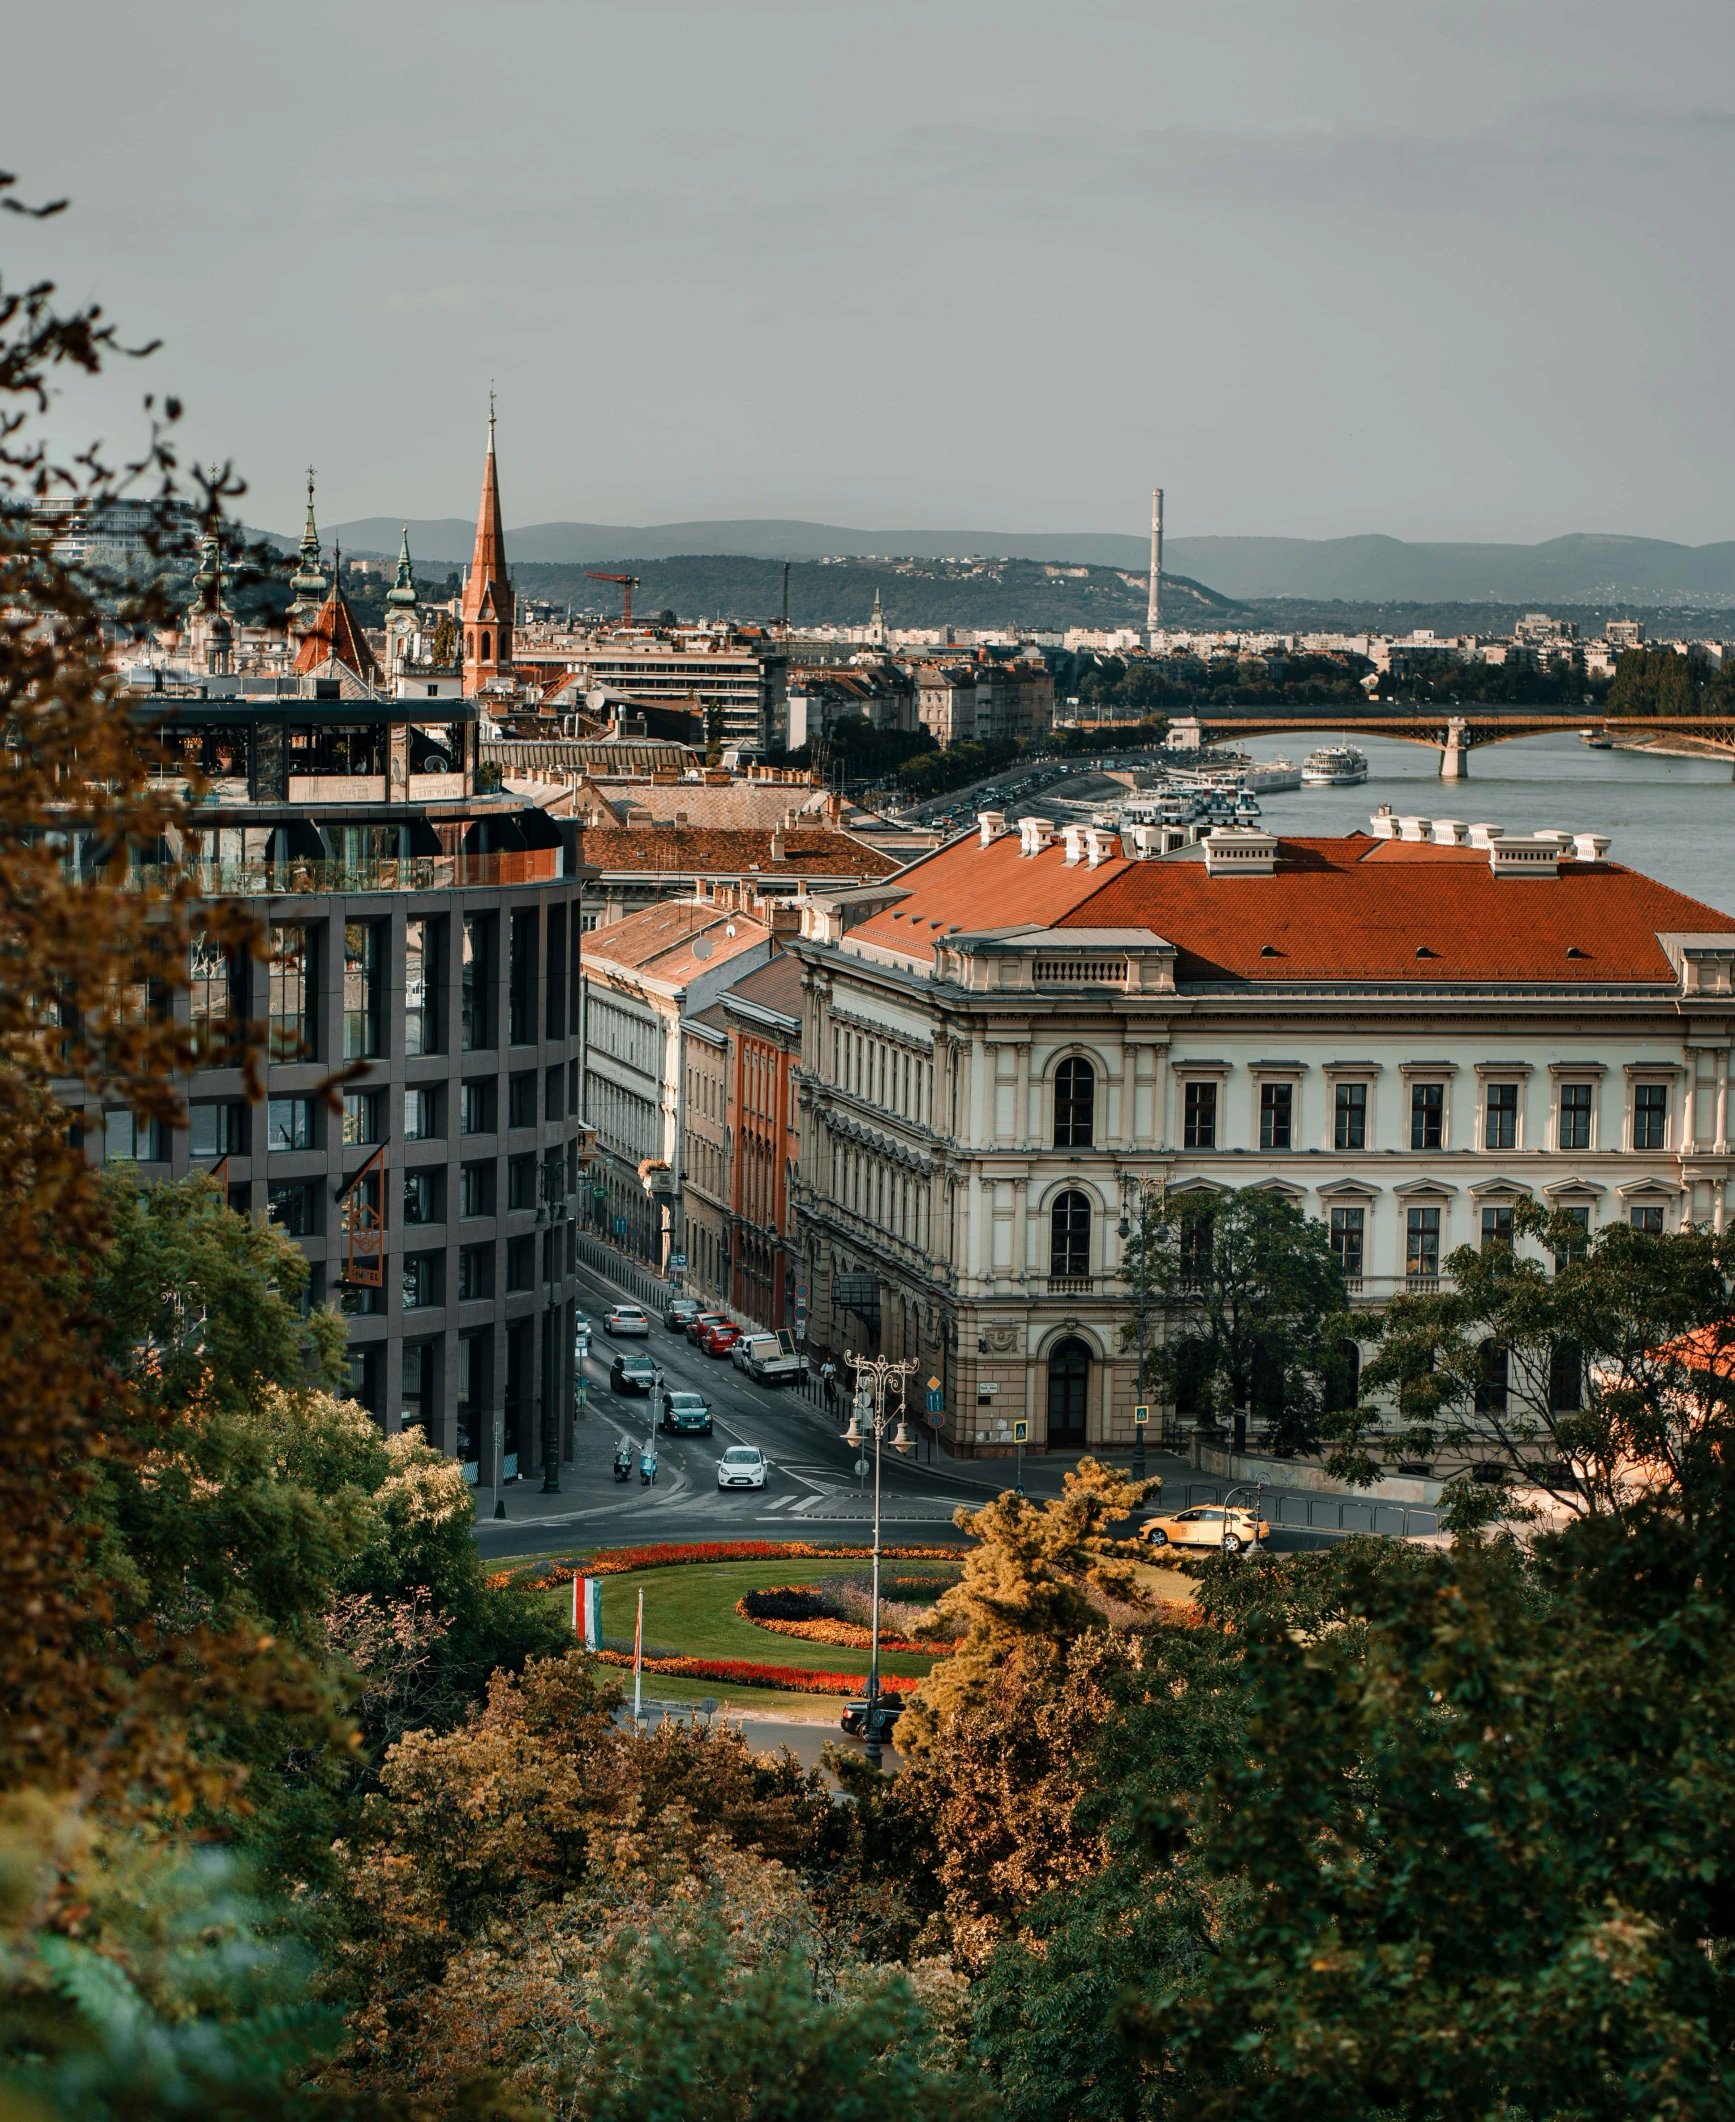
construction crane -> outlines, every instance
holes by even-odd
[[[607,581],[621,585],[623,589],[623,605],[622,624],[629,627],[632,622],[633,595],[640,585],[640,578],[626,574],[587,571],[587,578]]]

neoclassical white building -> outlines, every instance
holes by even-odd
[[[1159,828],[1115,834],[984,814],[979,829],[883,883],[803,902],[800,1237],[811,1294],[810,1346],[911,1353],[943,1383],[948,1441],[965,1450],[999,1450],[1023,1416],[1036,1449],[1131,1441],[1136,1361],[1120,1344],[1129,1305],[1117,1228],[1132,1183],[1172,1203],[1189,1189],[1271,1185],[1326,1222],[1361,1301],[1432,1284],[1453,1248],[1502,1234],[1521,1195],[1572,1209],[1591,1228],[1617,1217],[1668,1230],[1691,1218],[1722,1227],[1731,1173],[1728,1054],[1735,1031],[1735,920],[1606,859],[1606,839],[1559,833],[1509,839],[1499,827],[1379,817],[1368,835],[1286,840],[1242,829],[1181,846]]]

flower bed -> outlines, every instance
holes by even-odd
[[[750,1540],[746,1541],[679,1544],[663,1543],[601,1552],[589,1558],[573,1558],[550,1563],[533,1581],[538,1589],[551,1589],[578,1576],[608,1576],[664,1567],[737,1561],[796,1559],[871,1559],[872,1547]],[[882,1558],[961,1560],[963,1550],[928,1546],[881,1547]]]
[[[755,1626],[789,1637],[852,1649],[870,1649],[874,1640],[871,1629],[824,1611],[824,1594],[818,1586],[788,1585],[747,1592],[736,1602],[736,1613]],[[950,1642],[924,1644],[882,1628],[879,1641],[881,1651],[938,1656],[948,1655],[957,1647]]]
[[[830,1673],[726,1659],[676,1657],[642,1660],[643,1672],[695,1679],[704,1679],[787,1692],[853,1697],[861,1695],[865,1684],[864,1676]],[[634,1663],[630,1653],[601,1651],[592,1654],[598,1662],[630,1670]],[[920,1680],[900,1677],[892,1684],[906,1697],[919,1690]]]

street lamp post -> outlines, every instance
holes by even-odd
[[[881,1445],[891,1417],[886,1405],[890,1386],[897,1385],[898,1406],[892,1448],[904,1456],[915,1448],[904,1413],[904,1382],[919,1368],[913,1359],[891,1360],[884,1356],[865,1357],[850,1353],[845,1356],[857,1376],[846,1443],[859,1450],[871,1429],[874,1446],[874,1507],[872,1561],[872,1615],[870,1661],[865,1718],[868,1763],[878,1770],[883,1760],[877,1728],[881,1538]]]
[[[1137,1405],[1146,1406],[1146,1331],[1149,1278],[1148,1244],[1150,1237],[1146,1183],[1134,1173],[1121,1174],[1123,1206],[1117,1233],[1124,1245],[1132,1230],[1128,1210],[1136,1206],[1140,1240],[1136,1306],[1138,1351]],[[1146,1472],[1145,1456],[1146,1424],[1135,1423],[1133,1479],[1144,1480]],[[1170,1234],[1166,1220],[1160,1220],[1153,1235],[1165,1244]],[[1164,1217],[1162,1204],[1166,1196],[1166,1180],[1159,1196],[1158,1218]]]

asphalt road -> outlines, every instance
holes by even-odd
[[[832,1412],[793,1389],[755,1385],[726,1358],[710,1358],[654,1320],[651,1337],[610,1340],[601,1323],[616,1293],[597,1274],[581,1270],[578,1297],[592,1324],[588,1406],[575,1423],[575,1460],[560,1467],[560,1494],[544,1494],[537,1479],[504,1487],[505,1518],[492,1518],[493,1493],[478,1491],[476,1539],[485,1558],[651,1542],[779,1538],[865,1544],[872,1537],[872,1474],[856,1475],[856,1455],[841,1441],[847,1410],[842,1392]],[[946,1457],[918,1417],[919,1453],[907,1462],[885,1447],[882,1457],[882,1536],[887,1544],[966,1544],[952,1516],[958,1506],[976,1507],[1013,1483],[1016,1469],[1009,1459],[958,1461]],[[657,1437],[658,1479],[652,1488],[640,1484],[636,1458],[652,1426],[651,1402],[644,1394],[616,1395],[608,1383],[615,1351],[650,1353],[671,1389],[702,1391],[713,1405],[713,1436]],[[1163,1476],[1166,1508],[1213,1499],[1223,1486],[1195,1473],[1179,1459],[1152,1451],[1148,1471]],[[768,1460],[765,1489],[718,1491],[715,1466],[733,1443],[756,1444]],[[1032,1497],[1057,1495],[1072,1459],[1059,1454],[1025,1459],[1024,1486]],[[1269,1544],[1276,1552],[1324,1546],[1332,1535],[1296,1528],[1275,1529]],[[613,1478],[613,1453],[623,1439],[634,1451],[635,1473],[626,1485]]]

